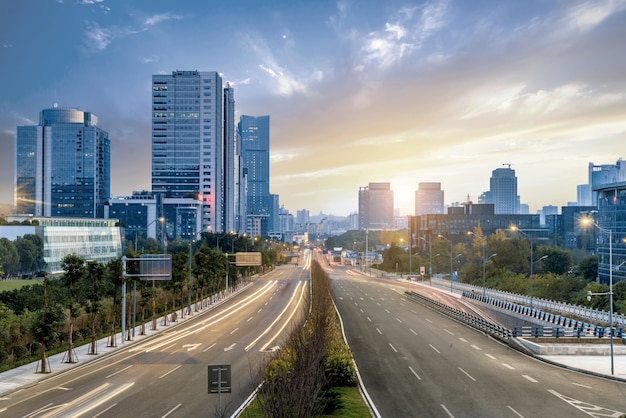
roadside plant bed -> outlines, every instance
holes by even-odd
[[[259,389],[258,396],[242,416],[247,417],[259,416],[276,418],[301,417],[352,416],[345,413],[358,414],[353,416],[371,416],[356,386],[356,374],[350,349],[344,344],[337,315],[334,309],[330,293],[330,279],[318,263],[313,263],[311,277],[311,311],[306,321],[292,331],[283,350],[276,354],[269,362],[263,373],[264,384]]]

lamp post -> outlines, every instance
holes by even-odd
[[[523,231],[532,231],[527,229],[525,230],[520,229],[514,225],[510,227],[510,231],[519,232],[523,235],[529,240],[530,246],[530,274],[529,281],[530,303],[530,308],[533,309],[533,285],[534,265],[540,261],[548,257],[547,255],[542,256],[539,260],[534,261],[533,256],[533,240],[531,236]]]
[[[497,253],[495,253],[486,258],[485,251],[486,246],[484,244],[482,248],[483,250],[483,295],[485,298],[486,294],[486,264],[489,260],[497,255]]]
[[[586,226],[590,225],[596,227],[601,232],[609,234],[609,293],[608,291],[609,299],[609,312],[610,356],[611,374],[614,375],[614,362],[613,339],[613,268],[612,234],[612,230],[603,228],[589,218],[582,218],[581,223]]]
[[[451,286],[450,284],[451,292],[453,292],[453,258],[452,253],[453,255],[453,244],[451,240],[444,237],[444,236],[440,234],[437,236],[447,241],[450,245],[450,278]]]
[[[427,239],[423,237],[419,237],[420,239],[429,244],[429,279],[430,285],[432,288],[432,241],[430,240],[425,240]]]

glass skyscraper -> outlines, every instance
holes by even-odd
[[[270,193],[270,119],[269,115],[256,117],[252,116],[242,115],[238,125],[238,132],[242,147],[241,151],[242,163],[247,171],[247,204],[246,213],[250,215],[263,215],[272,216],[272,209],[273,205]]]
[[[170,74],[152,75],[152,191],[168,197],[199,199],[202,203],[201,216],[202,230],[210,230],[216,232],[223,230],[224,162],[223,96],[222,79],[217,72],[181,71],[174,71]]]
[[[110,196],[110,141],[107,132],[97,127],[97,115],[74,108],[61,108],[56,106],[40,111],[40,121],[38,126],[18,126],[15,137],[15,202],[17,213],[48,217],[87,218],[102,218],[104,214],[104,204]]]
[[[495,214],[518,214],[517,178],[514,170],[509,167],[505,168],[499,168],[492,171],[492,176],[490,179],[490,193],[488,194],[489,198],[486,203],[493,203],[495,207]]]

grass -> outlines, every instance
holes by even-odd
[[[332,390],[340,394],[341,405],[342,407],[331,414],[321,415],[320,418],[335,418],[339,417],[344,418],[356,418],[371,417],[372,415],[356,385],[351,387],[336,387]],[[240,416],[245,418],[263,418],[257,399],[255,398]]]
[[[0,292],[7,291],[11,291],[17,289],[27,285],[40,284],[43,282],[40,280],[35,280],[18,279],[14,280],[0,280]]]

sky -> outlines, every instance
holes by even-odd
[[[515,170],[521,202],[530,205],[531,214],[547,205],[564,206],[576,199],[576,185],[588,183],[588,164],[615,164],[626,152],[626,0],[441,0],[425,1],[371,0],[335,1],[93,0],[24,0],[0,2],[0,204],[13,202],[14,136],[17,126],[37,125],[40,111],[56,104],[93,112],[111,139],[111,191],[114,197],[129,195],[136,190],[151,190],[151,76],[178,70],[216,71],[235,88],[236,115],[270,115],[271,192],[280,196],[280,204],[294,214],[301,209],[343,216],[358,211],[358,190],[372,182],[390,182],[396,206],[402,215],[414,215],[414,196],[420,182],[441,182],[446,204],[473,200],[488,189],[492,170],[506,166]]]

